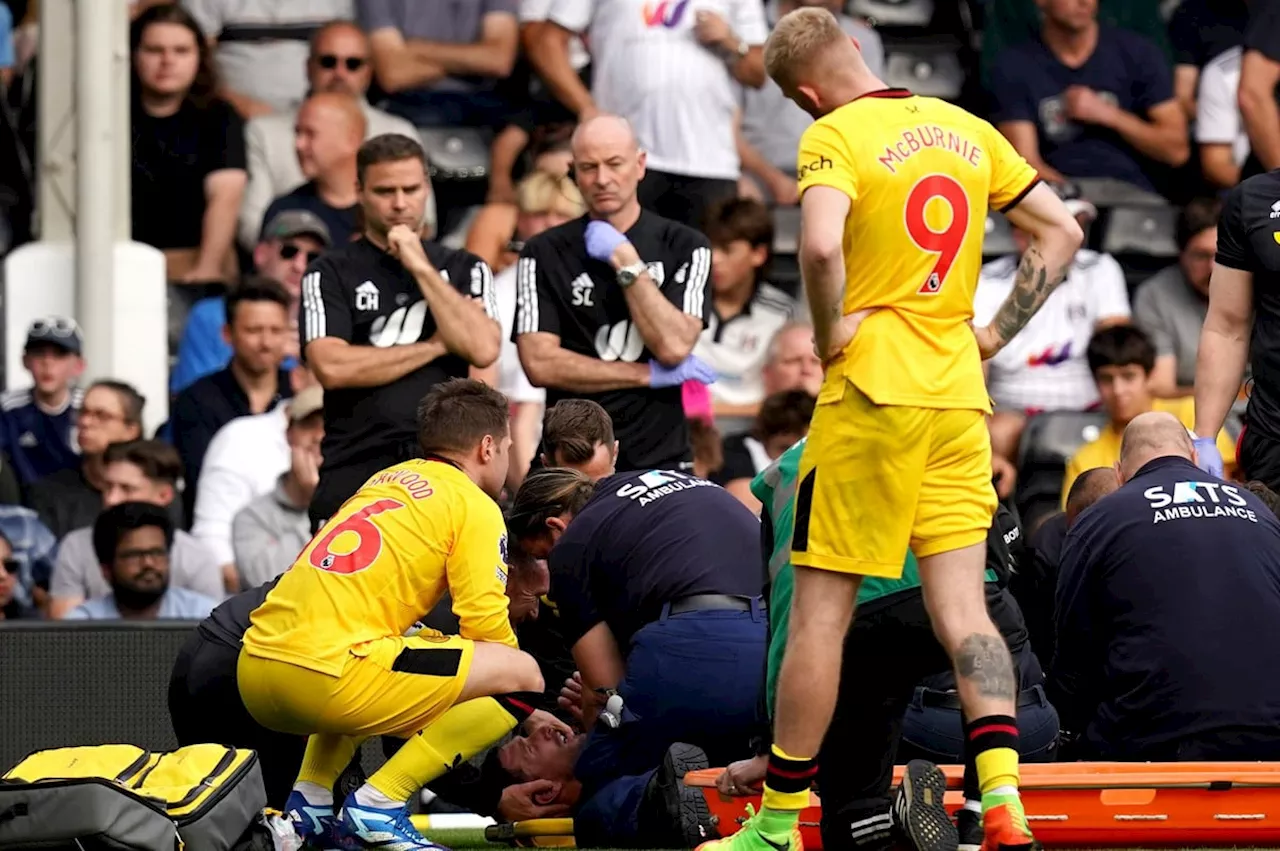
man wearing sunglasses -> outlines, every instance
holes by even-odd
[[[239,216],[239,241],[244,248],[251,250],[257,241],[265,212],[272,200],[291,191],[305,182],[295,149],[296,109],[253,118],[247,123],[245,130],[248,178]],[[365,139],[390,132],[418,138],[412,123],[371,106],[364,97],[372,79],[369,44],[366,35],[351,21],[334,21],[319,29],[312,38],[306,69],[310,94],[330,92],[347,94],[357,99],[366,118]],[[434,198],[429,198],[426,216],[428,227],[435,228]]]
[[[330,231],[323,221],[313,213],[303,210],[285,210],[268,221],[252,254],[257,274],[283,284],[292,301],[288,313],[294,332],[289,335],[284,368],[291,371],[297,366],[297,339],[296,328],[302,276],[308,264],[315,260],[331,243]],[[225,299],[220,295],[199,300],[190,311],[179,348],[178,359],[170,377],[170,392],[176,395],[198,379],[224,368],[231,361],[232,349],[222,333],[226,322]]]

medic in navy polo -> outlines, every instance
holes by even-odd
[[[1079,734],[1077,759],[1128,761],[1280,760],[1280,654],[1280,520],[1250,491],[1199,470],[1189,433],[1170,413],[1150,412],[1135,418],[1125,430],[1118,470],[1123,486],[1081,514],[1065,540],[1057,592],[1057,655],[1048,680],[1052,700],[1060,712],[1063,730]]]
[[[593,483],[574,469],[550,468],[533,472],[521,486],[508,519],[509,533],[530,556],[547,558],[560,625],[592,704],[583,711],[590,735],[574,768],[584,793],[574,821],[580,845],[593,848],[628,837],[627,846],[693,847],[661,843],[678,839],[645,833],[643,801],[663,798],[652,781],[669,748],[681,742],[705,750],[698,758],[719,766],[752,755],[751,739],[758,731],[768,623],[762,597],[765,575],[759,520],[731,494],[711,482],[677,471],[653,470],[612,475]],[[623,700],[618,725],[596,720],[607,697],[615,693]],[[681,821],[676,806],[663,821]]]

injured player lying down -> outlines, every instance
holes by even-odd
[[[405,802],[426,783],[495,742],[532,713],[528,695],[544,690],[536,660],[519,650],[508,616],[506,526],[495,501],[507,474],[509,446],[507,399],[479,381],[457,379],[435,386],[419,404],[418,429],[423,458],[395,465],[372,477],[316,535],[251,616],[236,674],[245,706],[256,721],[279,732],[309,735],[302,767],[286,808],[299,833],[314,844],[361,845],[407,851],[437,849],[412,826]],[[377,734],[407,737],[402,747],[334,812],[331,788],[363,739]],[[424,612],[431,611],[448,589],[461,635],[404,634]]]

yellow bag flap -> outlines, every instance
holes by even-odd
[[[30,755],[4,775],[2,779],[24,782],[35,782],[41,780],[64,779],[103,778],[128,786],[155,761],[155,756],[138,746],[123,744],[108,744],[95,746],[71,747],[39,751]]]
[[[170,818],[179,818],[194,812],[253,756],[253,752],[214,744],[201,744],[184,747],[172,752],[159,755],[154,766],[141,781],[136,791],[145,796],[165,801]]]

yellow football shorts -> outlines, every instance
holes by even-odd
[[[822,390],[801,460],[796,500],[792,561],[797,565],[866,576],[900,578],[908,546],[920,558],[984,542],[998,502],[992,483],[991,448],[983,411],[876,405],[849,381],[832,382]]]
[[[421,731],[456,703],[469,675],[475,643],[459,636],[420,635],[379,639],[354,648],[340,676],[334,677],[287,662],[256,657],[242,650],[238,663],[238,685],[243,702],[255,720],[274,731],[304,735],[326,733],[363,737],[378,735],[409,736]]]

